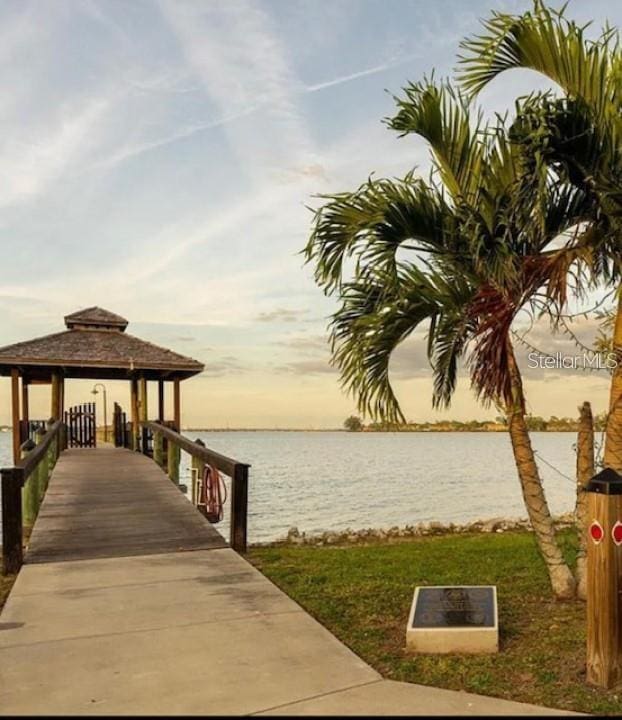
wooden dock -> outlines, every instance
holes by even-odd
[[[227,546],[222,536],[208,523],[153,461],[144,455],[125,449],[104,446],[96,449],[70,449],[61,454],[34,527],[25,559],[26,563],[53,562],[108,557],[132,556],[192,550],[223,548]]]

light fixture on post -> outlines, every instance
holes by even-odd
[[[104,408],[104,442],[108,442],[108,436],[107,413],[107,393],[105,385],[102,383],[96,383],[93,388],[92,393],[93,395],[97,395],[99,392],[97,388],[101,387],[103,392]]]

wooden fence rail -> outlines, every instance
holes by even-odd
[[[247,550],[248,483],[250,465],[242,463],[207,448],[201,444],[194,442],[167,426],[156,422],[142,423],[143,427],[153,434],[153,459],[164,468],[166,454],[166,469],[172,481],[179,485],[179,450],[187,452],[192,458],[192,463],[200,477],[205,464],[210,465],[231,478],[231,499],[230,546],[238,552],[243,553]],[[193,490],[193,502],[197,502]]]
[[[64,425],[60,420],[49,424],[47,430],[40,429],[37,435],[37,442],[28,441],[22,445],[22,459],[13,467],[5,468],[0,470],[2,498],[2,526],[3,574],[17,573],[23,563],[23,543],[24,527],[32,527],[38,513],[48,482],[52,470],[65,443]]]

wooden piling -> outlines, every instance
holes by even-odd
[[[180,448],[175,442],[169,441],[167,444],[167,464],[168,474],[171,481],[177,485],[179,485],[179,475],[180,453]]]
[[[620,573],[622,566],[622,476],[609,468],[594,477],[587,487],[588,502],[587,553],[587,682],[606,689],[612,688],[621,678],[622,656],[622,601],[621,595],[622,587]]]
[[[19,468],[1,469],[2,535],[3,574],[5,575],[17,573],[23,564],[23,535],[22,512],[22,497],[23,471]]]
[[[234,470],[231,483],[231,514],[230,543],[232,548],[238,552],[245,553],[247,549],[247,519],[248,497],[248,465],[236,464]]]
[[[41,494],[38,481],[39,473],[37,467],[29,476],[23,484],[22,491],[23,524],[29,528],[33,526],[38,513],[39,505]],[[35,447],[35,443],[28,439],[21,447],[20,453],[21,459],[25,459],[30,452]]]
[[[164,465],[163,439],[161,433],[155,431],[153,434],[153,458],[158,466],[163,467]]]

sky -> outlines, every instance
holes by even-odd
[[[129,318],[129,332],[205,362],[206,371],[183,385],[184,424],[207,427],[338,427],[357,407],[340,389],[338,373],[328,364],[327,319],[336,306],[315,285],[300,253],[308,238],[317,194],[354,189],[369,176],[402,176],[414,167],[427,174],[428,150],[420,140],[398,137],[382,124],[403,86],[434,70],[438,77],[451,75],[460,38],[475,31],[492,8],[519,12],[531,3],[509,0],[135,0],[2,0],[0,12],[0,346],[61,330],[63,315],[96,304]],[[492,418],[498,412],[478,406],[463,376],[450,411],[432,411],[430,374],[422,333],[402,345],[390,369],[405,414],[410,420]],[[608,379],[606,374],[539,371],[525,373],[529,408],[535,414],[575,415],[577,405],[589,398],[598,411],[606,406]],[[535,74],[517,72],[491,85],[480,98],[486,114],[511,108],[516,95],[546,84]],[[615,0],[574,1],[569,12],[581,21],[622,23],[622,3]],[[90,401],[90,383],[70,381],[67,402]],[[46,414],[49,390],[38,388],[33,395],[33,416]],[[8,381],[0,378],[0,423],[9,421]],[[127,406],[127,385],[109,383],[109,396]],[[596,331],[593,322],[576,329],[587,342]],[[547,331],[539,338],[549,350],[565,339],[552,339]]]

